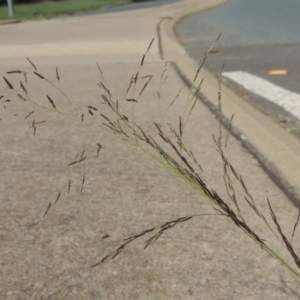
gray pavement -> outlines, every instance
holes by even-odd
[[[1,174],[0,197],[1,204],[0,229],[0,299],[300,299],[299,282],[228,220],[218,216],[203,216],[182,224],[167,232],[152,246],[143,251],[143,240],[138,240],[130,246],[116,259],[94,269],[88,267],[119,246],[123,238],[140,232],[156,224],[195,213],[215,213],[211,205],[177,177],[143,155],[129,149],[97,125],[103,121],[99,115],[87,116],[83,123],[72,117],[47,113],[36,114],[36,121],[48,120],[38,126],[35,138],[29,128],[33,119],[23,119],[32,109],[22,102],[5,103],[7,110],[1,109],[1,148],[0,152]],[[55,81],[55,68],[59,67],[62,86],[76,107],[82,103],[102,109],[97,88],[100,78],[95,62],[99,62],[112,95],[119,100],[133,73],[137,71],[141,57],[156,34],[158,21],[167,17],[179,18],[182,14],[210,7],[223,1],[188,0],[168,6],[96,16],[28,22],[0,27],[0,62],[2,74],[13,69],[33,70],[24,57],[28,56],[36,65],[39,72]],[[242,147],[239,141],[231,137],[228,155],[263,211],[268,214],[266,196],[270,199],[289,238],[298,212],[286,196],[267,176],[256,159]],[[202,164],[208,185],[226,197],[222,181],[222,165],[214,146],[211,134],[218,135],[218,122],[208,108],[199,101],[186,128],[186,142]],[[153,80],[136,107],[135,120],[154,135],[153,120],[159,120],[157,93],[164,64],[160,57],[157,37],[142,68],[141,75],[154,75]],[[197,65],[191,61],[172,35],[171,28],[172,22],[166,18],[160,25],[161,48],[166,59],[175,61],[187,78]],[[164,121],[177,124],[189,92],[176,70],[169,66],[167,80],[161,90],[163,109],[175,97],[179,89],[183,87],[180,97]],[[52,88],[35,76],[29,76],[28,94],[35,100],[43,102],[49,94],[60,108],[68,109],[68,103]],[[242,209],[250,225],[277,250],[291,261],[268,231],[251,213],[243,200],[243,196],[237,186]],[[224,88],[224,113],[233,108],[240,126],[239,112],[247,125],[255,117],[262,131],[271,130],[261,118],[250,111],[247,116],[243,105],[228,103],[229,92]],[[217,94],[217,84],[206,72],[207,78],[203,92],[213,103]],[[83,169],[66,167],[83,148],[89,155]],[[87,172],[83,194],[79,193],[83,172]],[[104,146],[97,160],[95,142],[100,142]],[[49,202],[53,202],[52,207],[44,220],[42,216]],[[57,204],[53,205],[59,189],[63,194]],[[18,85],[18,75],[11,75],[10,80]],[[67,191],[70,178],[72,183],[69,195]],[[277,147],[275,139],[268,147]],[[1,92],[6,89],[5,84],[1,83]],[[142,89],[143,83],[139,83],[137,90]],[[294,158],[290,154],[287,160]]]

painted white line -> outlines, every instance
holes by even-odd
[[[280,106],[290,113],[296,117],[300,119],[300,95],[280,87],[266,80],[259,77],[243,71],[236,71],[234,72],[224,72],[223,76],[228,78],[234,81],[246,89]]]

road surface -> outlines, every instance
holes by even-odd
[[[190,56],[199,62],[207,47],[211,45],[217,35],[223,30],[221,39],[206,64],[206,68],[217,75],[224,63],[224,81],[247,101],[251,102],[256,108],[267,114],[276,122],[298,137],[300,136],[300,74],[299,67],[300,37],[299,33],[300,23],[300,2],[296,0],[288,0],[284,1],[276,0],[254,0],[250,1],[244,0],[229,0],[228,2],[211,10],[200,13],[187,17],[177,28],[177,34]],[[274,71],[283,75],[270,75],[269,71]]]
[[[103,14],[111,13],[122,12],[133,10],[148,8],[156,7],[157,6],[161,6],[178,2],[180,2],[183,0],[146,0],[142,1],[139,1],[124,5],[103,9],[86,12],[73,15],[77,17],[80,16],[85,16]]]

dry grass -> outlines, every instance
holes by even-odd
[[[185,143],[184,138],[186,125],[197,103],[202,82],[193,90],[190,90],[183,113],[179,116],[177,126],[163,123],[163,117],[175,103],[180,94],[180,90],[175,98],[169,102],[166,108],[162,111],[160,90],[158,92],[158,105],[159,123],[155,122],[156,136],[151,135],[136,122],[134,117],[140,98],[152,79],[152,75],[140,76],[140,72],[153,41],[152,40],[141,60],[137,71],[132,75],[119,100],[112,97],[99,64],[97,64],[101,79],[99,86],[101,93],[101,108],[101,114],[95,105],[83,104],[76,107],[61,88],[58,67],[55,71],[57,84],[53,83],[40,73],[32,61],[28,60],[35,71],[31,73],[19,70],[11,70],[8,74],[19,74],[21,77],[18,82],[12,82],[7,77],[3,77],[6,88],[0,98],[4,108],[6,103],[13,99],[25,102],[31,109],[25,119],[31,118],[31,127],[34,136],[38,128],[45,120],[36,121],[36,116],[41,112],[57,113],[77,120],[104,129],[129,147],[145,153],[181,178],[201,195],[212,203],[214,211],[211,215],[228,218],[257,244],[291,272],[299,279],[300,260],[292,245],[293,239],[300,217],[300,212],[294,225],[291,241],[287,238],[280,225],[269,199],[267,201],[270,213],[272,224],[264,216],[243,179],[226,156],[226,151],[233,115],[225,132],[222,123],[222,100],[221,83],[222,69],[219,74],[218,101],[218,108],[219,132],[217,137],[213,137],[215,145],[223,164],[221,175],[227,192],[227,199],[223,199],[216,191],[217,187],[211,187],[206,183],[201,165],[193,153]],[[117,248],[91,267],[95,267],[105,262],[109,259],[114,259],[132,242],[148,234],[153,234],[145,241],[145,248],[152,244],[168,230],[182,223],[207,214],[194,214],[168,221],[156,226],[151,227],[125,239]],[[244,216],[240,206],[241,201],[245,201],[249,210],[269,228],[270,234],[276,237],[282,248],[288,251],[297,268],[293,267],[268,245],[266,241],[260,237],[260,233],[254,230]],[[41,102],[32,101],[28,93],[28,76],[35,76],[49,84],[60,93],[65,100],[65,105],[60,101],[59,105],[54,97],[47,94]],[[103,146],[98,141],[92,148],[79,151],[75,157],[66,167],[71,168],[82,165],[87,158],[92,155],[98,157]],[[43,218],[47,216],[52,206],[57,204],[63,192],[59,191],[54,201],[49,203],[44,213]],[[195,85],[200,71],[214,45],[212,45],[207,51],[193,81]],[[167,79],[166,71],[167,62],[162,71],[160,82],[160,89]],[[235,186],[237,182],[245,195],[241,198],[237,195]],[[86,172],[82,173],[81,193],[84,187]],[[67,193],[71,193],[72,183],[69,178],[67,189]],[[142,84],[138,92],[138,83]],[[165,133],[167,128],[170,133]],[[217,42],[220,36],[214,41]]]

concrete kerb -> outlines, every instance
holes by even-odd
[[[222,108],[225,119],[229,120],[234,113],[234,125],[232,131],[233,135],[240,140],[243,145],[256,157],[271,179],[281,188],[292,202],[299,208],[300,206],[300,185],[298,179],[300,176],[300,159],[299,154],[300,142],[268,118],[243,100],[227,87],[222,84]],[[202,11],[225,2],[226,0],[214,1],[203,1],[199,4],[194,1],[189,1],[185,7],[180,13],[176,13],[160,22],[160,33],[162,57],[167,60],[173,62],[178,74],[183,78],[186,83],[192,85],[198,66],[187,54],[185,50],[180,44],[174,31],[174,27],[183,17],[196,12]],[[198,79],[194,84],[195,88],[203,77],[205,79],[201,89],[203,102],[213,111],[216,110],[218,98],[217,94],[218,86],[218,80],[211,74],[203,68],[200,73]]]
[[[22,20],[15,19],[13,20],[6,20],[0,21],[0,26],[3,25],[7,25],[11,24],[20,23],[21,21]]]

